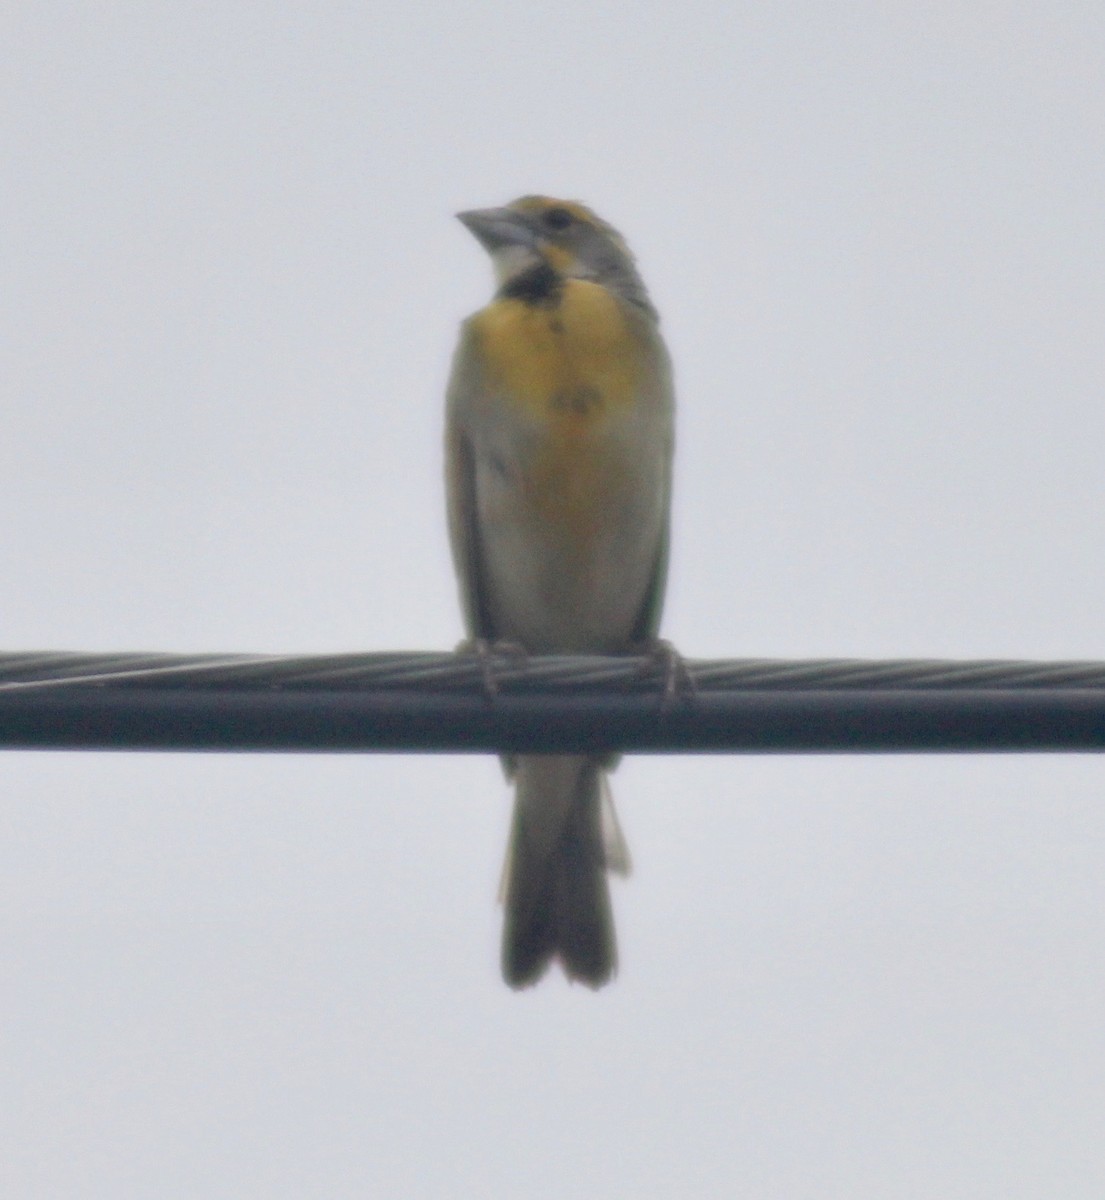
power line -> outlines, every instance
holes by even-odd
[[[666,689],[664,664],[659,658],[396,653],[294,657],[261,655],[68,654],[45,652],[0,655],[0,748],[265,751],[564,752],[862,752],[1105,751],[1105,663],[912,660],[779,660],[685,661],[673,688]]]

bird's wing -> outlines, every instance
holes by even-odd
[[[674,418],[675,400],[670,361],[665,348],[652,328],[649,339],[655,355],[655,373],[650,393],[644,402],[657,410],[661,432],[662,474],[660,484],[662,491],[662,517],[651,574],[632,630],[632,641],[641,643],[653,640],[658,634],[665,593],[669,559],[673,459],[674,455]]]
[[[493,640],[496,634],[492,626],[486,591],[486,572],[483,566],[475,488],[475,468],[472,444],[466,432],[472,412],[482,393],[484,384],[470,328],[464,325],[447,389],[446,418],[446,485],[449,535],[459,586],[467,633],[470,637]]]
[[[670,515],[666,513],[649,582],[633,628],[632,641],[636,643],[648,642],[655,638],[659,628],[664,598],[669,558],[669,539]]]

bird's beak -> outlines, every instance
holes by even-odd
[[[533,250],[535,245],[534,231],[522,215],[510,208],[503,207],[465,211],[457,214],[457,219],[461,221],[491,255],[508,247],[519,246]]]

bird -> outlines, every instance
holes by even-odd
[[[463,321],[446,393],[446,483],[448,528],[469,646],[509,646],[528,654],[636,654],[656,648],[667,572],[674,435],[674,392],[671,359],[659,331],[659,318],[625,241],[615,228],[578,202],[530,194],[505,205],[456,214],[490,256],[498,287],[490,303]],[[556,960],[569,980],[599,989],[617,972],[617,950],[607,871],[628,873],[628,854],[605,778],[618,760],[613,755],[520,755],[502,758],[516,791],[501,896],[504,907],[501,973],[514,989],[533,985]]]

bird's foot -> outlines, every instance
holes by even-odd
[[[672,707],[676,700],[685,697],[692,700],[697,694],[697,686],[684,659],[669,641],[655,637],[639,646],[647,661],[646,670],[660,676],[663,682],[661,710],[666,711]]]
[[[486,698],[493,703],[499,693],[499,681],[496,674],[496,659],[506,658],[514,660],[516,666],[524,666],[528,658],[528,651],[521,644],[507,640],[490,640],[482,638],[472,638],[464,641],[457,646],[456,654],[476,657]]]

